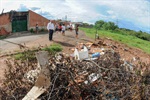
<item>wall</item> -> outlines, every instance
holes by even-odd
[[[1,34],[7,34],[11,32],[12,30],[12,28],[11,23],[9,17],[9,13],[3,13],[5,14],[1,14],[0,17],[0,29],[6,30],[5,31],[1,31]]]
[[[45,28],[43,29],[48,29],[46,28],[49,21],[48,19],[30,10],[29,9],[28,23],[28,29],[29,29],[33,28],[35,31],[35,27],[37,23],[39,27],[39,29]]]

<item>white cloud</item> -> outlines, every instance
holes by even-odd
[[[111,2],[109,1],[99,1],[99,4],[102,5],[108,6],[112,11],[114,11],[118,18],[119,19],[127,19],[137,24],[138,24],[142,25],[146,27],[146,26],[150,28],[150,2],[149,2],[145,0],[135,0],[137,1],[133,0],[132,1],[130,0],[125,1],[123,0],[116,0],[112,1]]]
[[[114,14],[114,11],[110,10],[108,10],[107,13],[110,14]]]
[[[52,15],[55,19],[59,18],[59,19],[63,18],[67,15],[68,20],[79,21],[89,22],[98,20],[102,19],[106,21],[116,20],[118,20],[116,19],[129,21],[140,27],[144,27],[148,29],[149,28],[150,30],[150,2],[146,0],[110,0],[85,0],[52,0],[54,1],[48,0],[14,0],[16,1],[10,0],[0,0],[1,2],[0,13],[4,7],[4,11],[7,12],[11,10],[17,10],[20,6],[20,4],[22,4],[26,6],[26,7],[30,9],[33,7],[41,8],[34,11],[38,13],[41,12],[46,12]],[[102,8],[104,7],[108,9],[106,9]]]

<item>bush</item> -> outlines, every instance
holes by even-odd
[[[39,31],[44,32],[46,30],[43,28]]]
[[[34,29],[32,27],[30,30],[31,33],[34,33]]]

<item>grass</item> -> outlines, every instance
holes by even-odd
[[[36,59],[34,51],[24,51],[26,52],[16,54],[12,56],[17,60],[27,60],[27,58],[30,62],[31,61]]]
[[[27,60],[32,61],[36,59],[35,55],[35,51],[29,50],[22,53],[19,53],[12,56],[17,60],[24,60],[29,59]],[[62,49],[61,45],[57,44],[54,44],[47,47],[41,49],[47,51],[51,54],[54,54],[58,52],[62,51]]]
[[[54,53],[62,51],[62,49],[61,45],[57,44],[53,44],[49,46],[42,49],[43,50],[47,51],[51,53]]]
[[[148,41],[137,38],[137,37],[126,34],[116,33],[118,32],[112,32],[104,30],[98,30],[97,32],[101,38],[107,37],[112,39],[116,41],[118,41],[122,43],[126,44],[131,47],[134,47],[139,48],[145,52],[149,54],[150,54],[150,42]],[[88,37],[95,38],[95,36],[96,30],[92,28],[79,28],[84,31]]]

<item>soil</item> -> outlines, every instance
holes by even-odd
[[[86,37],[85,33],[83,31],[79,31],[79,39],[75,38],[75,32],[73,31],[66,31],[65,36],[64,36],[60,33],[54,33],[53,41],[49,41],[48,38],[48,34],[45,34],[39,38],[33,41],[28,42],[27,41],[26,46],[30,48],[42,46],[50,45],[54,43],[56,43],[61,44],[63,48],[63,52],[66,53],[72,53],[71,49],[75,47],[77,44],[78,43],[84,43],[89,42],[98,43],[99,41],[103,42],[104,46],[100,46],[106,49],[112,49],[116,52],[119,52],[122,59],[127,60],[125,61],[130,61],[134,63],[135,62],[141,60],[141,62],[148,63],[150,63],[150,54],[148,54],[139,49],[135,48],[132,48],[126,45],[119,42],[114,41],[108,38],[101,39],[94,41],[96,40]],[[4,72],[7,67],[5,63],[5,60],[9,57],[5,56],[0,58],[0,76],[0,85],[1,87],[2,79],[4,79]],[[11,52],[14,51],[18,50],[18,48],[13,48],[13,51],[11,48]]]

